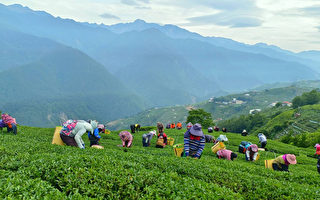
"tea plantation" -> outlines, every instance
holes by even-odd
[[[246,162],[243,154],[238,154],[236,161],[219,160],[211,151],[212,144],[206,144],[202,158],[198,160],[175,157],[171,146],[161,149],[155,149],[155,137],[152,141],[151,147],[142,147],[141,136],[143,132],[135,133],[133,147],[126,152],[116,145],[121,144],[117,131],[102,137],[101,144],[106,148],[102,150],[89,148],[89,142],[87,136],[83,136],[87,148],[83,150],[74,147],[60,146],[51,144],[54,129],[26,127],[19,127],[20,132],[15,136],[5,132],[0,135],[0,199],[7,199],[320,199],[320,176],[316,170],[316,161],[313,148],[301,148],[275,141],[269,140],[267,146],[270,151],[262,152],[260,158],[257,162]],[[289,167],[290,172],[277,172],[264,168],[264,160],[273,158],[284,153],[292,153],[296,155],[298,164]],[[242,140],[246,140],[257,143],[259,138],[253,136],[243,137],[237,134],[227,133],[229,140],[226,144],[228,149],[237,151],[238,145]],[[182,143],[184,130],[166,130],[167,136],[175,138],[175,143]],[[221,132],[212,134],[217,137]]]

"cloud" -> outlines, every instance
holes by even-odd
[[[134,6],[138,6],[139,4],[134,0],[121,0],[122,3],[127,5]]]
[[[257,8],[254,0],[202,0],[200,1],[195,1],[198,3],[215,9],[227,11],[242,10],[255,9]]]
[[[295,17],[299,16],[312,17],[319,17],[320,15],[320,5],[315,5],[317,6],[312,6],[301,8],[296,8],[288,9],[279,13],[279,15],[286,16],[290,16]]]
[[[317,28],[320,33],[320,26],[315,27]]]
[[[309,7],[301,8],[298,10],[301,11],[304,15],[313,16],[320,16],[320,5],[316,6]]]
[[[105,13],[101,14],[99,16],[106,19],[116,19],[120,20],[121,19],[117,16],[111,14]]]
[[[150,0],[136,0],[147,4],[151,3],[150,2]]]
[[[211,9],[215,10],[214,14],[192,17],[187,19],[190,23],[187,25],[208,25],[213,24],[221,26],[232,27],[236,28],[241,27],[255,27],[259,26],[264,22],[260,19],[264,11],[256,6],[256,2],[253,0],[203,0],[199,1],[186,0],[190,3],[192,1],[195,5],[199,5],[207,7]]]
[[[233,28],[246,27],[255,27],[259,26],[264,22],[258,18],[254,16],[246,15],[240,15],[230,14],[232,13],[227,14],[226,12],[221,12],[221,13],[196,17],[188,18],[187,20],[191,23],[188,25],[203,25],[214,24],[222,26],[235,27]]]
[[[148,4],[151,2],[148,0],[121,0],[122,3],[127,5],[134,6],[140,6],[141,3]]]
[[[152,8],[151,7],[137,6],[136,5],[135,9],[146,10],[151,10]]]

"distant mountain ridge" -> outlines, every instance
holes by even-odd
[[[307,65],[318,72],[320,72],[320,51],[308,51],[297,53],[282,49],[274,45],[270,45],[263,43],[258,43],[254,45],[250,45],[238,42],[231,39],[220,37],[204,37],[199,34],[192,32],[190,32],[184,29],[174,25],[168,24],[162,26],[158,24],[154,23],[148,23],[140,19],[138,19],[131,23],[123,23],[111,25],[98,25],[98,26],[107,28],[109,30],[116,33],[123,33],[133,31],[142,31],[147,29],[154,28],[164,33],[168,36],[172,38],[181,39],[195,39],[200,41],[207,42],[216,46],[222,47],[230,49],[244,52],[257,53],[283,60],[297,62]]]
[[[263,44],[247,45],[226,38],[210,37],[204,37],[173,25],[160,25],[137,20],[132,23],[112,25],[110,26],[76,22],[74,20],[55,17],[43,11],[35,11],[20,5],[6,6],[0,3],[0,77],[8,81],[24,94],[14,99],[14,93],[10,87],[2,88],[4,93],[11,97],[3,100],[2,105],[8,110],[15,110],[13,100],[20,99],[19,103],[24,109],[36,104],[56,110],[53,99],[57,102],[56,106],[63,110],[68,108],[70,104],[63,100],[64,93],[60,86],[64,83],[56,77],[64,72],[63,65],[67,70],[76,69],[82,70],[79,76],[84,78],[90,75],[90,79],[83,81],[79,79],[73,81],[80,84],[80,90],[75,89],[66,99],[72,99],[79,95],[78,107],[74,109],[74,116],[92,116],[105,120],[111,120],[130,115],[149,107],[189,104],[201,101],[211,96],[219,96],[226,93],[242,91],[262,85],[277,82],[290,82],[309,79],[316,79],[320,76],[316,67],[300,60],[301,56],[315,64],[318,60],[303,52],[300,56],[291,52],[283,50],[277,47]],[[88,88],[90,84],[95,85],[95,94],[98,99],[95,103],[106,107],[88,106],[94,101]],[[40,96],[33,103],[27,99],[31,96]],[[37,120],[30,119],[30,123],[34,124]],[[15,77],[12,81],[7,77]],[[91,72],[89,66],[94,67]],[[44,92],[38,94],[39,89]],[[23,102],[24,98],[30,102]]]

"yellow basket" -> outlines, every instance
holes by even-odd
[[[274,160],[274,159],[270,160],[265,160],[265,168],[273,170],[272,164]]]
[[[212,145],[212,149],[211,147],[213,153],[215,153],[220,150],[222,149],[226,149],[226,147],[223,142],[220,142],[216,143],[213,147]]]
[[[174,144],[174,138],[168,137],[167,140],[167,145],[173,146]]]
[[[177,144],[173,146],[175,148],[173,149],[174,151],[175,156],[180,157],[181,157],[182,152],[183,154],[184,148],[184,144]]]
[[[106,129],[105,130],[105,134],[110,134],[112,132],[110,130]]]
[[[65,145],[60,136],[60,132],[62,128],[61,126],[57,126],[55,130],[54,135],[52,140],[52,144],[63,145]]]
[[[260,155],[259,152],[256,158],[256,162],[260,157]]]

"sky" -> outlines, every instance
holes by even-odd
[[[212,36],[229,38],[241,42],[248,44],[253,44],[261,42],[271,45],[275,45],[288,50],[296,52],[308,50],[320,50],[320,0],[209,0],[0,0],[0,3],[7,5],[14,4],[20,4],[28,7],[34,10],[43,10],[57,17],[70,18],[80,22],[101,23],[109,25],[119,23],[124,23],[131,22],[137,19],[142,19],[148,22],[163,24],[173,24],[204,36]]]

